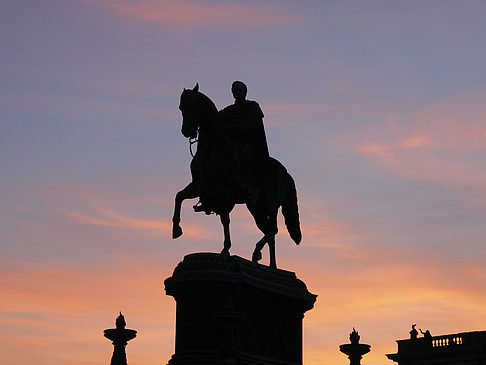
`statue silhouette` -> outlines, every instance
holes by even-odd
[[[219,112],[223,124],[222,127],[226,133],[226,137],[231,143],[236,159],[231,162],[238,167],[231,172],[238,174],[234,177],[244,194],[244,200],[254,206],[261,188],[269,186],[264,180],[266,176],[265,172],[268,167],[269,154],[262,117],[264,116],[257,102],[246,100],[247,88],[243,82],[239,81],[235,81],[232,85],[232,92],[236,102]]]
[[[416,324],[412,324],[412,328],[410,332],[409,330],[410,338],[411,339],[417,339],[418,333],[418,332],[415,327],[416,327]]]
[[[200,92],[198,83],[193,89],[184,89],[181,95],[179,108],[183,117],[182,134],[191,140],[197,138],[197,151],[191,162],[192,182],[176,194],[173,221],[172,235],[174,239],[182,235],[180,212],[182,203],[186,199],[200,198],[200,202],[194,207],[194,211],[203,211],[207,214],[215,213],[220,216],[224,234],[224,240],[222,254],[228,255],[231,245],[229,225],[230,221],[230,213],[236,204],[245,204],[252,215],[257,226],[264,235],[257,243],[251,258],[256,262],[262,258],[261,251],[266,243],[270,252],[270,266],[276,268],[275,245],[275,236],[278,232],[277,221],[278,210],[281,206],[289,234],[297,245],[301,242],[301,234],[296,191],[294,181],[283,165],[275,159],[269,157],[263,125],[263,114],[257,103],[246,99],[246,86],[240,82],[234,82],[232,88],[236,103],[219,112],[213,102],[205,95]]]
[[[428,346],[432,346],[432,343],[433,339],[431,334],[429,330],[427,330],[424,332],[423,333],[422,329],[419,329],[422,334],[424,335],[424,340],[425,342]]]

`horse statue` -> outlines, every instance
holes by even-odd
[[[291,238],[298,246],[302,238],[297,201],[297,194],[294,181],[283,165],[278,161],[270,157],[267,166],[256,200],[246,199],[241,188],[229,172],[234,171],[237,167],[231,142],[225,133],[224,122],[214,103],[205,95],[199,91],[199,84],[192,89],[184,89],[181,95],[179,108],[183,116],[182,133],[190,142],[191,147],[197,137],[197,151],[193,156],[191,163],[192,182],[176,194],[173,218],[172,236],[174,240],[183,234],[180,224],[180,215],[182,202],[187,199],[200,198],[199,203],[194,206],[194,211],[203,211],[207,214],[215,213],[219,216],[223,226],[224,238],[223,249],[220,254],[228,255],[231,246],[230,231],[230,213],[236,204],[245,204],[253,217],[257,226],[264,235],[257,243],[252,255],[252,261],[257,262],[262,259],[262,248],[268,243],[270,258],[270,267],[276,268],[275,237],[278,231],[277,222],[277,210],[281,207],[287,229]]]

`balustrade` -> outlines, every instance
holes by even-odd
[[[463,344],[463,340],[461,336],[454,335],[452,336],[448,336],[434,337],[432,340],[432,346],[435,347],[441,347],[453,345],[459,345]]]

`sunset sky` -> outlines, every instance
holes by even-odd
[[[182,119],[178,107],[181,91],[199,82],[200,88],[220,109],[232,103],[231,82],[242,79],[248,86],[248,98],[261,103],[270,153],[287,167],[297,184],[303,234],[301,247],[292,243],[281,221],[277,242],[278,267],[295,272],[318,297],[316,305],[304,318],[304,365],[336,365],[349,363],[338,347],[347,341],[353,325],[372,348],[362,364],[377,365],[393,364],[384,354],[396,352],[396,339],[407,338],[412,323],[434,335],[486,329],[486,1],[411,0],[325,1],[115,0],[2,0],[0,4],[0,248],[0,363],[8,365],[108,365],[113,347],[101,332],[112,326],[119,311],[124,312],[128,327],[140,332],[127,348],[129,365],[166,364],[174,350],[175,301],[164,293],[163,282],[188,252],[219,252],[222,247],[222,231],[218,217],[192,213],[193,201],[186,202],[182,212],[183,237],[173,241],[169,235],[174,195],[190,181],[188,141],[180,133]],[[261,234],[244,206],[237,206],[232,215],[232,253],[248,259]],[[267,249],[262,263],[268,264]]]

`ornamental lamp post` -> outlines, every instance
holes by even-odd
[[[366,344],[360,344],[359,341],[360,337],[357,331],[353,328],[353,333],[352,331],[349,337],[351,342],[350,344],[344,344],[340,345],[340,351],[347,355],[350,361],[350,365],[360,365],[360,363],[362,356],[370,351],[370,345]]]
[[[113,341],[114,349],[110,365],[127,365],[126,353],[125,349],[127,342],[136,337],[137,331],[130,329],[125,329],[126,323],[124,317],[120,311],[120,314],[117,318],[115,323],[117,328],[105,329],[104,332],[104,336],[112,341]]]

